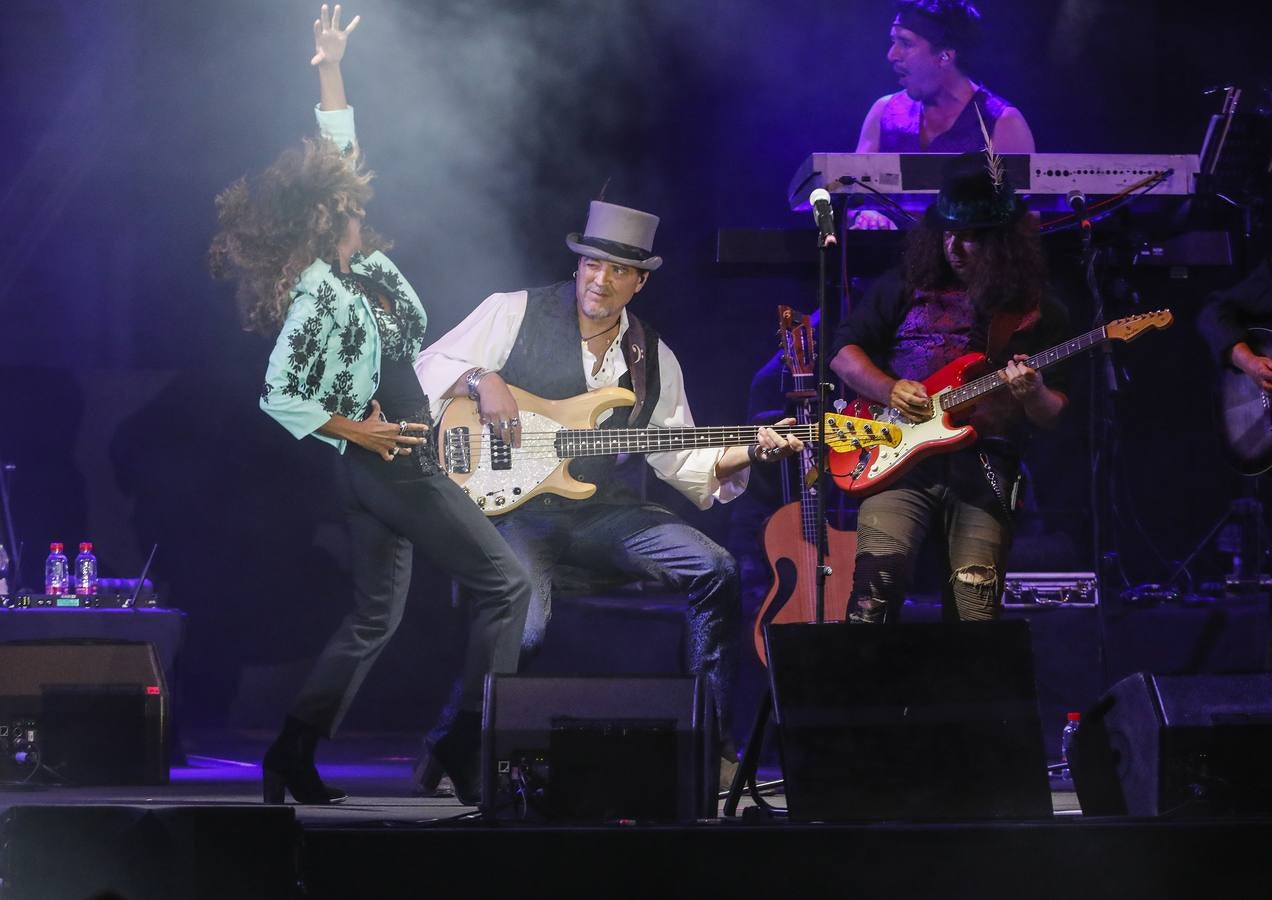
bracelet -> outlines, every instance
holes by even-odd
[[[747,447],[747,456],[752,465],[762,462],[767,462],[759,454],[759,445],[754,443]]]
[[[465,376],[465,381],[468,398],[474,402],[479,399],[478,387],[481,380],[490,371],[484,368],[477,367],[468,371]]]

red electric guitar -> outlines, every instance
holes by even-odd
[[[921,459],[933,455],[952,451],[974,442],[977,436],[972,425],[954,423],[956,414],[968,411],[977,401],[1007,384],[1001,369],[986,374],[987,360],[983,354],[971,353],[959,358],[942,368],[923,382],[932,401],[933,413],[929,419],[916,423],[908,421],[896,409],[858,399],[845,412],[851,416],[871,419],[899,427],[902,439],[894,446],[879,446],[851,452],[828,450],[828,465],[836,484],[849,494],[864,496],[883,489]],[[1130,341],[1149,329],[1165,328],[1173,322],[1170,310],[1159,310],[1117,320],[1030,357],[1025,364],[1034,369],[1042,369],[1110,340]]]

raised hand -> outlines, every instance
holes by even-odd
[[[343,30],[340,28],[341,6],[337,3],[329,14],[328,5],[322,4],[320,11],[320,18],[314,21],[315,54],[311,60],[311,65],[335,66],[339,64],[345,52],[348,37],[356,28],[360,21],[360,16],[355,16]]]

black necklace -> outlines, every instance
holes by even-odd
[[[621,323],[621,316],[615,323],[602,331],[589,337],[583,338],[584,342],[586,342],[601,336],[617,328]]]

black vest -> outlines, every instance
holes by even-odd
[[[573,280],[529,290],[525,315],[512,350],[500,373],[506,382],[545,399],[559,400],[585,393],[588,389],[581,356],[582,335],[579,326]],[[616,407],[601,428],[642,428],[647,426],[659,396],[658,334],[628,311],[628,330],[624,333],[622,351],[629,370],[620,378],[619,386],[633,390],[638,396],[634,407]],[[569,467],[573,477],[599,486],[594,499],[619,500],[612,492],[615,456],[576,458]]]

